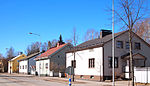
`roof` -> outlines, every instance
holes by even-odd
[[[27,60],[31,58],[40,54],[42,52],[39,52],[32,54],[28,56],[27,57],[20,60],[20,61]]]
[[[51,48],[45,52],[43,53],[39,56],[34,59],[36,60],[47,57],[51,55],[61,49],[66,45],[68,44],[63,44],[61,45],[60,45],[56,47]]]
[[[87,41],[78,45],[77,47],[76,45],[76,49],[77,51],[90,48],[101,46],[105,45],[104,44],[112,39],[112,34],[108,35],[107,35],[101,38],[97,38],[92,40]],[[115,38],[124,33],[128,31],[127,29],[126,31],[122,31],[122,32],[115,33]],[[73,50],[69,51],[67,52],[71,52],[74,50],[72,49]]]
[[[134,53],[133,55],[133,59],[146,59],[146,57],[140,53]],[[130,57],[130,53],[127,53],[123,55],[122,54],[121,59],[129,59]],[[135,57],[139,55],[139,56],[143,58],[141,58]]]
[[[19,55],[9,60],[10,61],[12,61],[16,59],[21,56],[25,55],[26,54],[22,54],[20,55]]]

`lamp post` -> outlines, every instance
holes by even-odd
[[[40,53],[41,47],[41,37],[40,39],[41,36],[40,35],[35,33],[29,32],[29,34],[39,36],[40,40],[39,51]],[[40,68],[41,64],[39,61],[39,75],[40,77],[40,72],[41,66]]]
[[[115,41],[114,36],[114,0],[112,0],[112,83],[113,81],[112,86],[115,86],[115,50],[114,45]]]
[[[34,33],[30,32],[29,34],[35,35],[41,37],[39,34]],[[39,52],[40,52],[41,43],[41,39],[40,37],[40,41]]]

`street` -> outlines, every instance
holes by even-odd
[[[28,76],[19,76],[5,75],[0,75],[0,86],[65,86],[68,84],[53,82],[47,81],[36,78],[38,77]]]
[[[68,86],[68,79],[64,78],[52,77],[41,77],[29,75],[21,74],[14,74],[0,73],[0,86]],[[76,80],[76,82],[72,83],[72,86],[111,86],[112,84],[112,82],[98,82],[94,81],[80,80]],[[129,86],[132,84],[129,85],[129,81],[117,81],[116,84],[116,86]],[[140,86],[139,84],[138,86]]]

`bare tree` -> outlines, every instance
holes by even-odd
[[[88,29],[86,32],[85,37],[84,35],[84,39],[85,41],[90,40],[97,38],[98,38],[99,34],[98,31],[97,31],[93,29]]]
[[[144,39],[144,40],[150,44],[150,18],[147,18],[143,20],[138,22],[134,25],[133,31],[138,35],[140,35],[138,36]]]
[[[2,55],[1,53],[0,56],[0,72],[4,72],[4,61],[3,63],[4,59]]]
[[[41,47],[42,49],[42,51],[47,51],[48,47],[48,43],[46,42],[44,42]]]
[[[48,43],[48,48],[46,49],[50,49],[52,46],[51,42],[49,40]]]
[[[40,43],[38,42],[34,42],[36,43],[32,43],[30,46],[29,44],[26,50],[27,55],[31,55],[31,54],[39,52],[40,47]]]
[[[14,57],[15,56],[15,52],[13,47],[9,47],[11,48],[7,49],[7,58],[10,59]]]
[[[58,65],[58,63],[56,62],[51,61],[50,66],[50,70],[56,72],[64,72],[65,68],[65,66],[63,65]]]
[[[7,72],[8,70],[8,62],[7,58],[5,58],[0,52],[0,66],[1,72]]]
[[[66,39],[65,42],[67,43],[71,43],[71,45],[73,40],[71,39]]]
[[[128,70],[131,70],[130,78],[132,79],[132,86],[134,86],[134,66],[133,62],[132,47],[132,43],[131,45],[132,41],[133,33],[132,33],[134,25],[135,25],[137,21],[138,21],[142,18],[144,17],[145,9],[143,9],[144,6],[143,5],[145,0],[119,0],[119,5],[118,3],[119,7],[118,5],[119,8],[116,10],[114,10],[116,18],[122,21],[119,22],[125,23],[124,24],[127,29],[129,29],[129,37],[130,53],[130,61],[129,59],[130,63],[130,69]]]
[[[3,58],[3,56],[0,52],[0,58]]]
[[[53,39],[51,43],[51,47],[55,47],[57,44],[58,40],[54,39]]]

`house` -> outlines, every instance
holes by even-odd
[[[67,68],[70,67],[70,66],[75,68],[74,70],[75,74],[75,78],[81,79],[96,80],[101,81],[109,79],[112,79],[112,35],[110,30],[102,30],[101,29],[100,38],[95,39],[87,41],[75,47],[75,60],[73,50],[67,52],[66,55],[66,66]],[[129,32],[128,30],[120,32],[116,33],[115,34],[115,77],[129,77],[129,71],[125,71],[130,69],[128,68],[129,62]],[[135,36],[132,37],[132,50],[134,62],[134,66],[137,67],[146,66],[150,66],[150,55],[149,53],[150,49],[150,45],[137,35],[133,32],[131,33]]]
[[[26,58],[26,55],[21,53],[19,53],[21,54],[13,58],[8,61],[8,73],[18,73],[19,71],[19,60],[24,59],[22,58]]]
[[[35,74],[36,67],[36,63],[35,58],[40,55],[40,52],[39,52],[32,54],[23,59],[19,60],[19,73],[30,74]]]
[[[51,48],[45,52],[41,54],[41,55],[36,58],[35,57],[36,63],[36,70],[38,74],[39,75],[54,76],[58,76],[59,72],[65,72],[66,60],[66,55],[65,53],[68,49],[69,51],[72,46],[72,45],[68,43],[62,44],[64,43],[60,44],[58,42],[56,47]]]

